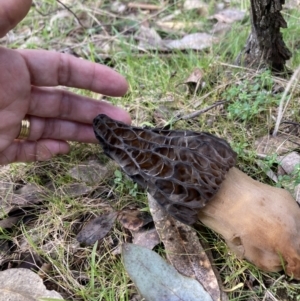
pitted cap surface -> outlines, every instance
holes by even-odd
[[[218,191],[229,169],[235,165],[236,159],[236,154],[225,140],[207,133],[202,133],[186,130],[173,130],[153,129],[130,126],[101,114],[94,119],[94,131],[106,155],[117,162],[125,173],[136,182],[148,191],[167,212],[180,221],[187,224],[194,224],[197,220],[197,213]]]

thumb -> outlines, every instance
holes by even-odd
[[[4,36],[7,32],[13,28],[25,17],[29,10],[31,6],[32,2],[32,0],[4,0],[6,1],[1,1],[0,10],[0,37]]]

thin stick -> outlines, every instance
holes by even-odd
[[[202,109],[186,115],[182,116],[176,116],[172,121],[172,122],[176,122],[180,120],[184,120],[194,118],[214,108],[227,102],[227,100],[221,100],[216,102],[212,105]]]
[[[287,96],[292,86],[292,84],[298,80],[298,76],[300,72],[300,65],[293,74],[281,98],[278,110],[278,113],[275,127],[272,135],[274,136],[275,138],[278,132],[281,121],[284,113],[291,98],[291,95],[289,95],[284,108],[284,103]],[[294,91],[296,85],[296,83],[293,88]]]
[[[296,126],[300,126],[300,123],[295,122],[291,121],[284,121],[281,123],[295,125]]]
[[[59,0],[55,0],[68,11],[72,14],[80,25],[81,27],[85,28],[85,27],[77,16],[69,7]]]
[[[85,27],[75,13],[66,5],[59,0],[56,0],[56,2],[57,2],[72,14],[78,22],[84,29]],[[34,3],[31,5],[34,7],[37,12],[38,13],[44,17],[48,16],[58,11],[60,10],[58,9],[57,9],[49,13],[45,14],[36,7],[38,6]]]
[[[202,104],[204,99],[208,97],[210,95],[214,93],[215,93],[215,91],[222,88],[227,86],[229,84],[225,83],[227,84],[222,84],[214,88],[215,89],[211,91],[200,97],[197,102],[192,106],[195,108],[196,108]]]

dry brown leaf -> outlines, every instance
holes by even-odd
[[[0,185],[0,218],[1,218],[12,210],[16,209],[20,207],[25,207],[33,204],[37,204],[41,202],[41,196],[43,193],[43,188],[35,184],[30,183],[25,185],[21,188],[15,191],[14,189],[15,183],[2,182]],[[4,223],[9,223],[12,221],[6,221]]]
[[[281,155],[291,151],[299,147],[300,143],[300,138],[296,137],[292,137],[288,135],[284,134],[280,134],[275,137],[271,136],[272,135],[267,135],[260,138],[255,141],[256,152],[259,154],[267,155],[271,155],[276,154]]]
[[[300,165],[300,157],[299,153],[295,152],[292,152],[284,156],[279,157],[279,161],[278,174],[283,175],[285,174],[292,175],[293,178],[293,174]],[[290,191],[293,195],[295,198],[297,203],[300,204],[300,184],[299,184],[295,186],[295,180],[294,182],[292,178],[291,180],[287,182],[283,181],[283,187]]]
[[[175,31],[185,30],[191,28],[195,29],[199,29],[199,30],[204,28],[204,26],[203,22],[193,22],[181,21],[175,20],[177,21],[160,21],[156,22],[156,25],[162,29],[167,30],[177,30]]]
[[[168,49],[174,49],[185,50],[185,49],[202,50],[211,47],[213,43],[217,43],[218,39],[209,34],[205,33],[192,33],[194,34],[189,34],[185,36],[181,39],[175,40],[164,40],[163,45]]]
[[[114,211],[109,213],[100,215],[86,224],[78,234],[76,237],[79,242],[85,245],[93,245],[96,241],[100,240],[106,236],[109,231],[110,231],[114,224],[118,214],[116,211]]]
[[[24,205],[23,207],[21,206],[16,206],[12,208],[7,213],[8,216],[1,220],[0,221],[0,227],[7,229],[9,229],[17,225],[22,219],[23,223],[27,223],[29,222],[36,217],[37,211],[41,208],[38,206],[34,206]]]
[[[118,220],[122,225],[125,228],[132,231],[137,231],[142,227],[152,221],[152,219],[150,215],[137,209],[124,208],[118,215]]]
[[[152,229],[146,230],[142,229],[136,232],[132,232],[133,238],[133,244],[136,244],[145,247],[149,249],[153,249],[154,247],[160,243],[160,239],[156,229],[154,226]]]
[[[135,36],[138,40],[139,41],[138,46],[145,49],[165,49],[165,47],[163,45],[162,40],[160,36],[156,31],[154,28],[150,28],[145,26],[141,26]]]
[[[232,8],[229,8],[222,10],[210,17],[211,20],[213,18],[220,22],[227,23],[232,23],[237,21],[241,21],[244,17],[245,16],[245,12],[242,11],[237,9]]]
[[[200,68],[195,68],[192,72],[184,82],[189,88],[190,93],[197,93],[197,92],[201,86],[205,86],[205,82],[203,80],[204,73],[203,72]]]
[[[207,16],[208,14],[208,4],[205,3],[201,0],[185,0],[184,4],[183,5],[184,10],[197,10],[199,14],[199,15],[203,16]]]
[[[296,152],[292,152],[288,154],[279,158],[279,163],[282,169],[284,170],[285,174],[289,174],[293,173],[296,167],[296,165],[300,165],[300,155]]]
[[[135,37],[139,40],[138,47],[145,49],[154,50],[152,49],[164,51],[175,49],[184,50],[189,49],[198,50],[202,50],[211,47],[213,43],[218,42],[218,39],[209,34],[205,33],[196,33],[185,35],[183,38],[175,40],[162,40],[158,33],[156,32],[154,28],[149,28],[145,26],[141,26],[141,27]]]
[[[83,163],[81,163],[75,166],[68,171],[69,175],[76,180],[91,184],[96,184],[104,180],[107,176],[109,172],[107,166],[99,164],[98,162],[94,160],[90,160],[90,161]]]
[[[229,31],[232,27],[232,25],[227,23],[219,22],[217,22],[213,27],[211,31],[212,34],[220,36],[224,34]]]
[[[25,206],[23,205],[35,204],[39,203],[41,200],[41,195],[43,191],[42,187],[37,185],[37,184],[32,183],[28,183],[19,189],[15,191],[15,192],[11,197],[11,201],[10,201],[12,205]]]
[[[42,279],[35,273],[28,269],[24,269],[21,268],[17,269],[10,269],[0,272],[0,301],[6,301],[10,300],[17,301],[37,301],[42,299],[40,298],[51,298],[51,300],[61,300],[63,299],[60,294],[55,291],[48,291],[43,283]]]
[[[83,183],[71,183],[73,184],[68,184],[64,186],[59,189],[61,191],[58,193],[72,197],[77,197],[85,195],[89,193],[93,190],[93,188]]]
[[[188,83],[186,84],[192,83],[197,84],[202,80],[203,76],[203,71],[199,68],[195,68],[185,81],[184,83]]]
[[[221,293],[217,279],[215,275],[208,257],[205,252],[194,229],[174,219],[166,213],[166,212],[150,194],[148,194],[149,207],[159,236],[165,247],[167,258],[176,269],[183,275],[194,278],[201,284],[210,295],[214,301],[221,300]]]
[[[9,229],[16,225],[18,222],[22,217],[16,216],[10,216],[12,217],[8,217],[2,220],[0,220],[0,228]]]
[[[224,35],[227,32],[232,28],[232,24],[237,21],[241,21],[244,17],[246,13],[237,9],[229,8],[226,9],[222,10],[210,17],[209,19],[215,19],[218,21],[213,27],[211,31],[212,34],[220,36]]]

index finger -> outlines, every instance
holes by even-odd
[[[1,1],[0,10],[0,37],[4,36],[7,32],[16,26],[18,22],[20,22],[26,15],[30,8],[32,1],[33,0],[10,0],[8,1]]]
[[[125,94],[128,88],[128,85],[124,77],[115,71],[108,67],[100,64],[94,63],[66,54],[51,51],[41,50],[17,50],[22,56],[26,62],[31,78],[31,84],[38,86],[56,86],[60,85],[77,88],[90,90],[99,93],[112,96],[121,96]]]

